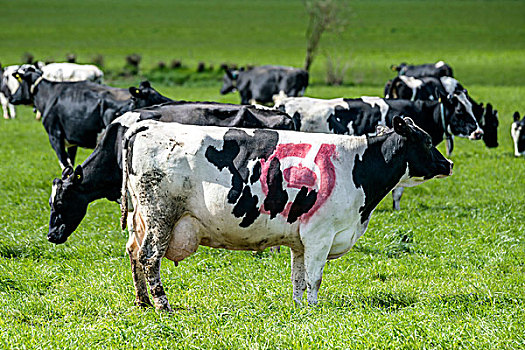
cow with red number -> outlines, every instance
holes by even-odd
[[[138,305],[151,305],[148,288],[158,309],[171,310],[160,279],[160,265],[163,257],[178,263],[194,253],[200,245],[218,248],[259,251],[271,246],[284,245],[292,249],[292,268],[293,300],[299,305],[306,290],[308,304],[316,304],[325,261],[343,256],[365,232],[372,213],[382,198],[398,184],[412,186],[435,177],[444,177],[452,174],[452,163],[442,156],[432,144],[430,136],[414,124],[411,119],[396,117],[393,122],[394,129],[381,129],[377,136],[353,136],[326,134],[313,134],[285,131],[212,127],[160,123],[155,121],[145,121],[133,125],[125,135],[122,154],[123,176],[122,220],[129,222],[130,234],[127,249],[130,256]]]

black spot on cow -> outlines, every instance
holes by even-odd
[[[250,184],[254,184],[255,182],[259,180],[261,173],[261,163],[258,161],[254,166],[252,170],[252,174],[250,177]]]
[[[257,204],[258,204],[258,197],[251,194],[251,190],[249,186],[245,186],[241,196],[238,202],[234,207],[232,213],[237,217],[244,217],[240,224],[241,227],[247,227],[253,223],[260,214]]]
[[[246,215],[241,223],[241,227],[247,227],[258,217],[254,214],[253,207],[257,205],[257,196],[252,196],[249,187],[248,192],[244,189],[248,184],[248,178],[253,185],[260,177],[261,167],[258,161],[255,166],[253,174],[250,175],[247,162],[260,159],[267,159],[272,155],[276,148],[278,141],[278,133],[270,130],[254,130],[253,136],[248,135],[245,131],[236,129],[230,129],[225,134],[223,138],[224,142],[222,150],[218,150],[213,146],[209,146],[205,153],[206,159],[220,170],[227,168],[232,176],[231,182],[232,186],[228,194],[228,202],[232,204],[237,203],[234,209],[234,215],[238,217]]]
[[[280,162],[278,158],[273,158],[270,163],[267,174],[267,180],[268,192],[267,196],[264,201],[264,208],[270,212],[270,217],[271,219],[275,218],[277,214],[283,211],[286,205],[288,200],[288,196],[287,192],[283,188],[283,174],[280,168]]]
[[[288,217],[287,222],[292,223],[296,221],[300,216],[308,212],[314,205],[317,199],[317,191],[313,190],[309,191],[304,185],[296,196],[292,204]]]
[[[328,124],[329,130],[336,134],[349,134],[349,129],[347,125],[348,124],[343,124],[340,119],[335,116],[335,114],[331,114],[327,120]]]

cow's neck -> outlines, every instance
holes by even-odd
[[[432,113],[433,127],[425,131],[431,136],[433,145],[436,146],[443,141],[446,136],[449,135],[447,130],[448,120],[448,111],[442,102],[438,102],[433,106]]]
[[[361,223],[365,224],[368,220],[372,212],[383,198],[397,185],[407,169],[407,163],[405,159],[405,150],[402,144],[404,142],[398,135],[389,134],[369,138],[366,150],[361,157],[356,156],[352,176],[356,187],[360,187],[364,190],[365,196],[365,204],[360,208],[361,218]]]
[[[35,86],[36,80],[29,88],[33,90],[31,93],[33,97],[33,102],[34,106],[39,112],[43,113],[47,104],[53,102],[51,100],[52,90],[51,88],[53,84],[46,80],[42,80]]]
[[[117,201],[121,196],[122,171],[119,166],[117,150],[118,146],[116,142],[120,142],[120,137],[121,131],[117,125],[112,125],[106,132],[102,141],[91,155],[86,159],[82,165],[83,173],[83,179],[82,183],[78,188],[87,198],[89,202],[102,198],[106,198],[111,201]]]

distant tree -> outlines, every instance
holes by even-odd
[[[308,72],[317,54],[320,41],[322,36],[325,31],[329,31],[339,33],[343,32],[348,22],[347,17],[349,10],[349,0],[303,0],[306,12],[308,16],[308,23],[306,33],[306,38],[307,42],[305,63],[303,68]]]

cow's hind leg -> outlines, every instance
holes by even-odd
[[[160,277],[160,273],[161,261],[164,256],[169,245],[171,230],[160,222],[167,222],[161,218],[150,218],[146,222],[146,230],[144,238],[139,251],[139,261],[143,266],[146,279],[148,283],[154,302],[156,308],[160,310],[172,311],[170,306],[163,286]]]
[[[296,251],[292,249],[291,252],[291,276],[293,287],[293,300],[296,306],[301,306],[303,294],[306,289],[305,272],[304,257],[304,253]]]
[[[138,231],[144,228],[138,227],[135,222],[132,226],[131,221],[128,219],[130,226],[128,229],[130,233],[129,239],[126,247],[130,260],[135,291],[136,297],[136,305],[143,307],[149,306],[153,306],[150,300],[148,295],[146,279],[144,273],[143,267],[138,258],[139,246],[137,238],[139,238],[135,236],[134,228],[137,228]]]

